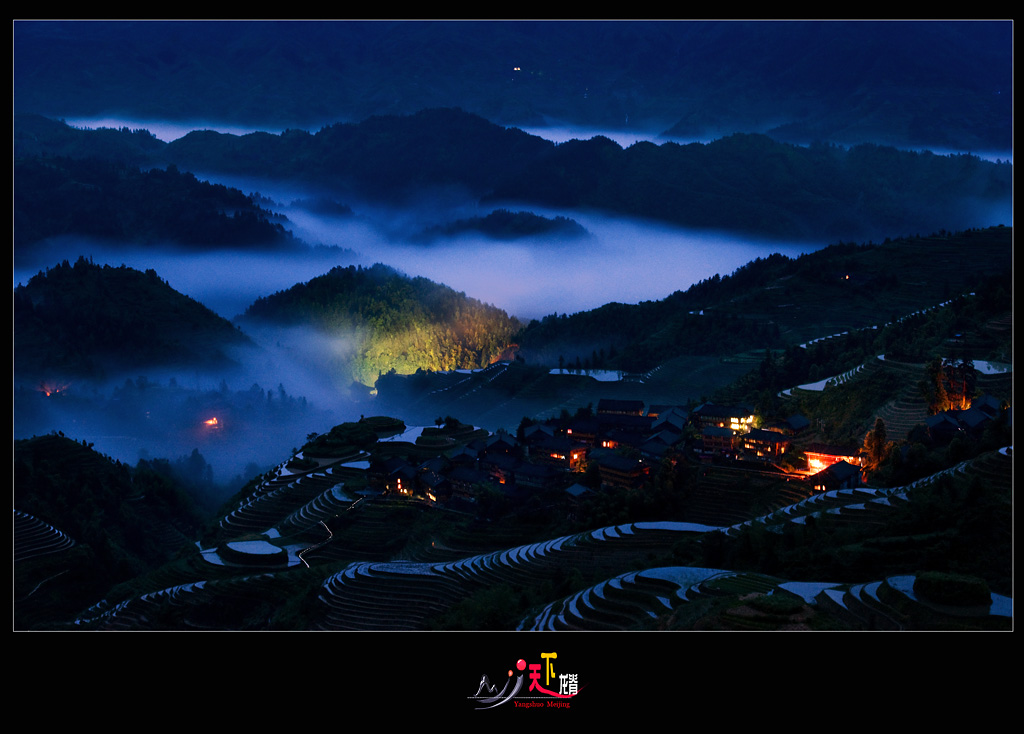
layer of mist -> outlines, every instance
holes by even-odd
[[[433,192],[398,210],[275,181],[235,179],[196,172],[197,177],[261,195],[261,205],[288,218],[282,224],[310,248],[287,254],[248,253],[237,250],[184,251],[170,247],[136,247],[69,238],[38,248],[44,256],[14,271],[14,286],[66,258],[91,257],[95,263],[155,270],[168,284],[231,321],[257,299],[312,279],[339,265],[384,263],[410,276],[422,276],[503,309],[524,322],[556,313],[571,314],[613,302],[628,303],[660,299],[716,274],[727,275],[754,259],[778,252],[793,257],[827,246],[828,242],[778,242],[577,212],[540,210],[511,202],[481,206],[459,191]],[[56,430],[94,443],[101,452],[130,463],[147,456],[175,458],[198,448],[223,481],[259,463],[262,469],[287,457],[288,448],[302,445],[305,435],[373,411],[364,394],[352,394],[339,365],[348,346],[346,335],[326,335],[309,329],[279,329],[248,334],[260,345],[254,352],[236,355],[240,369],[227,375],[171,374],[117,375],[106,383],[74,387],[63,402],[39,403],[39,395],[16,394],[16,403],[38,407],[28,421],[16,405],[15,438]],[[419,236],[429,227],[487,215],[498,207],[548,217],[569,217],[584,227],[590,236],[564,239],[536,237],[507,241],[470,233],[425,243]],[[149,403],[124,416],[126,385],[142,377],[158,388],[147,392]],[[220,409],[223,416],[215,430],[205,423]],[[323,201],[351,214],[328,214]]]

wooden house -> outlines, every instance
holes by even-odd
[[[734,442],[736,438],[732,430],[726,427],[710,426],[701,429],[701,435],[704,454],[733,454],[735,447]]]
[[[745,433],[752,427],[755,417],[752,409],[745,406],[725,406],[708,403],[704,403],[693,410],[690,414],[690,419],[700,431],[709,427],[728,428],[735,434]]]
[[[639,460],[621,456],[616,454],[604,454],[596,459],[598,466],[602,487],[615,487],[627,489],[637,489],[642,486],[649,472],[648,467]]]
[[[600,431],[599,424],[597,420],[593,418],[579,418],[573,420],[567,428],[566,433],[574,440],[592,446],[597,446],[597,438]]]
[[[641,400],[624,400],[605,398],[599,400],[596,412],[599,415],[619,415],[644,416],[644,402]]]
[[[754,428],[747,433],[739,436],[737,440],[743,451],[761,458],[777,458],[787,451],[791,443],[790,438],[779,432]]]
[[[860,467],[841,460],[830,465],[821,471],[811,476],[808,480],[817,491],[829,491],[839,489],[850,489],[855,488],[861,484],[861,471]]]
[[[516,468],[515,475],[515,483],[520,487],[536,489],[545,489],[555,487],[565,475],[564,472],[553,466],[544,464],[535,464],[523,463]]]
[[[573,440],[566,436],[551,436],[530,447],[530,460],[535,463],[550,465],[568,471],[580,471],[586,460],[588,446]]]
[[[805,446],[804,453],[807,460],[809,473],[816,474],[831,465],[843,461],[858,467],[862,466],[863,462],[859,448],[854,448],[821,443],[812,443]]]

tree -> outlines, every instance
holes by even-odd
[[[864,441],[864,449],[867,455],[867,464],[865,468],[871,471],[877,470],[888,455],[889,447],[889,443],[887,440],[886,427],[884,421],[881,417],[877,417],[873,429],[866,434]]]
[[[922,394],[928,404],[928,411],[931,416],[948,410],[951,406],[946,387],[945,375],[942,361],[934,358],[926,367],[926,378],[920,384]]]
[[[944,381],[947,385],[946,390],[951,405],[956,405],[962,410],[968,408],[975,392],[976,382],[976,372],[972,360],[966,357],[959,360],[951,360],[944,363]]]

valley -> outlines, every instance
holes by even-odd
[[[492,22],[16,21],[13,135],[13,621],[15,631],[250,632],[410,632],[1005,631],[1013,629],[1013,321],[1012,26],[1003,22]],[[472,701],[485,708],[517,697],[490,685],[487,670]]]

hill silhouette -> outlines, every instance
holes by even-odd
[[[167,367],[212,370],[236,364],[228,352],[232,347],[253,346],[251,341],[228,322],[194,300],[174,290],[152,270],[143,272],[124,266],[97,265],[81,257],[73,265],[66,261],[37,275],[14,289],[14,370],[16,379],[32,381],[78,377],[100,378],[140,369]]]
[[[963,150],[1012,148],[1012,23],[1005,21],[756,22],[660,21],[244,22],[14,22],[14,111],[59,117],[125,115],[139,119],[214,120],[229,124],[307,128],[382,114],[408,115],[424,108],[457,106],[503,125],[564,125],[600,129],[663,131],[693,139],[734,132],[768,132],[802,144],[821,139],[849,145],[871,140],[892,144]]]
[[[422,277],[409,277],[389,267],[378,264],[367,269],[360,266],[336,267],[325,274],[254,302],[238,320],[246,328],[264,325],[312,327],[325,335],[350,344],[344,363],[352,378],[371,387],[381,374],[394,373],[408,374],[420,370],[441,371],[484,367],[496,360],[508,348],[512,335],[519,329],[519,322],[501,310]]]
[[[707,143],[638,143],[625,149],[603,136],[554,144],[513,128],[503,128],[459,109],[430,109],[406,116],[375,116],[358,123],[337,123],[315,132],[254,133],[241,136],[198,130],[149,153],[149,164],[228,175],[271,177],[330,188],[336,198],[366,197],[398,205],[440,189],[455,189],[485,203],[501,203],[596,211],[687,226],[803,240],[865,240],[940,229],[961,230],[991,221],[980,212],[1009,211],[1012,164],[986,162],[973,155],[938,155],[864,143],[848,149],[824,144],[801,147],[756,134],[735,134]],[[16,152],[25,137],[38,149],[48,135],[62,155],[87,156],[97,131],[80,131],[73,143],[46,125],[36,126],[30,118],[16,118]],[[138,147],[130,130],[121,135],[134,154]],[[42,129],[30,135],[18,125]]]
[[[33,261],[32,253],[44,240],[69,236],[84,236],[134,246],[174,245],[193,251],[238,248],[255,251],[296,247],[289,233],[252,199],[238,190],[200,180],[175,168],[142,170],[135,166],[95,157],[95,152],[87,158],[19,158],[15,164],[14,254],[16,263]],[[126,133],[133,140],[136,134]]]

